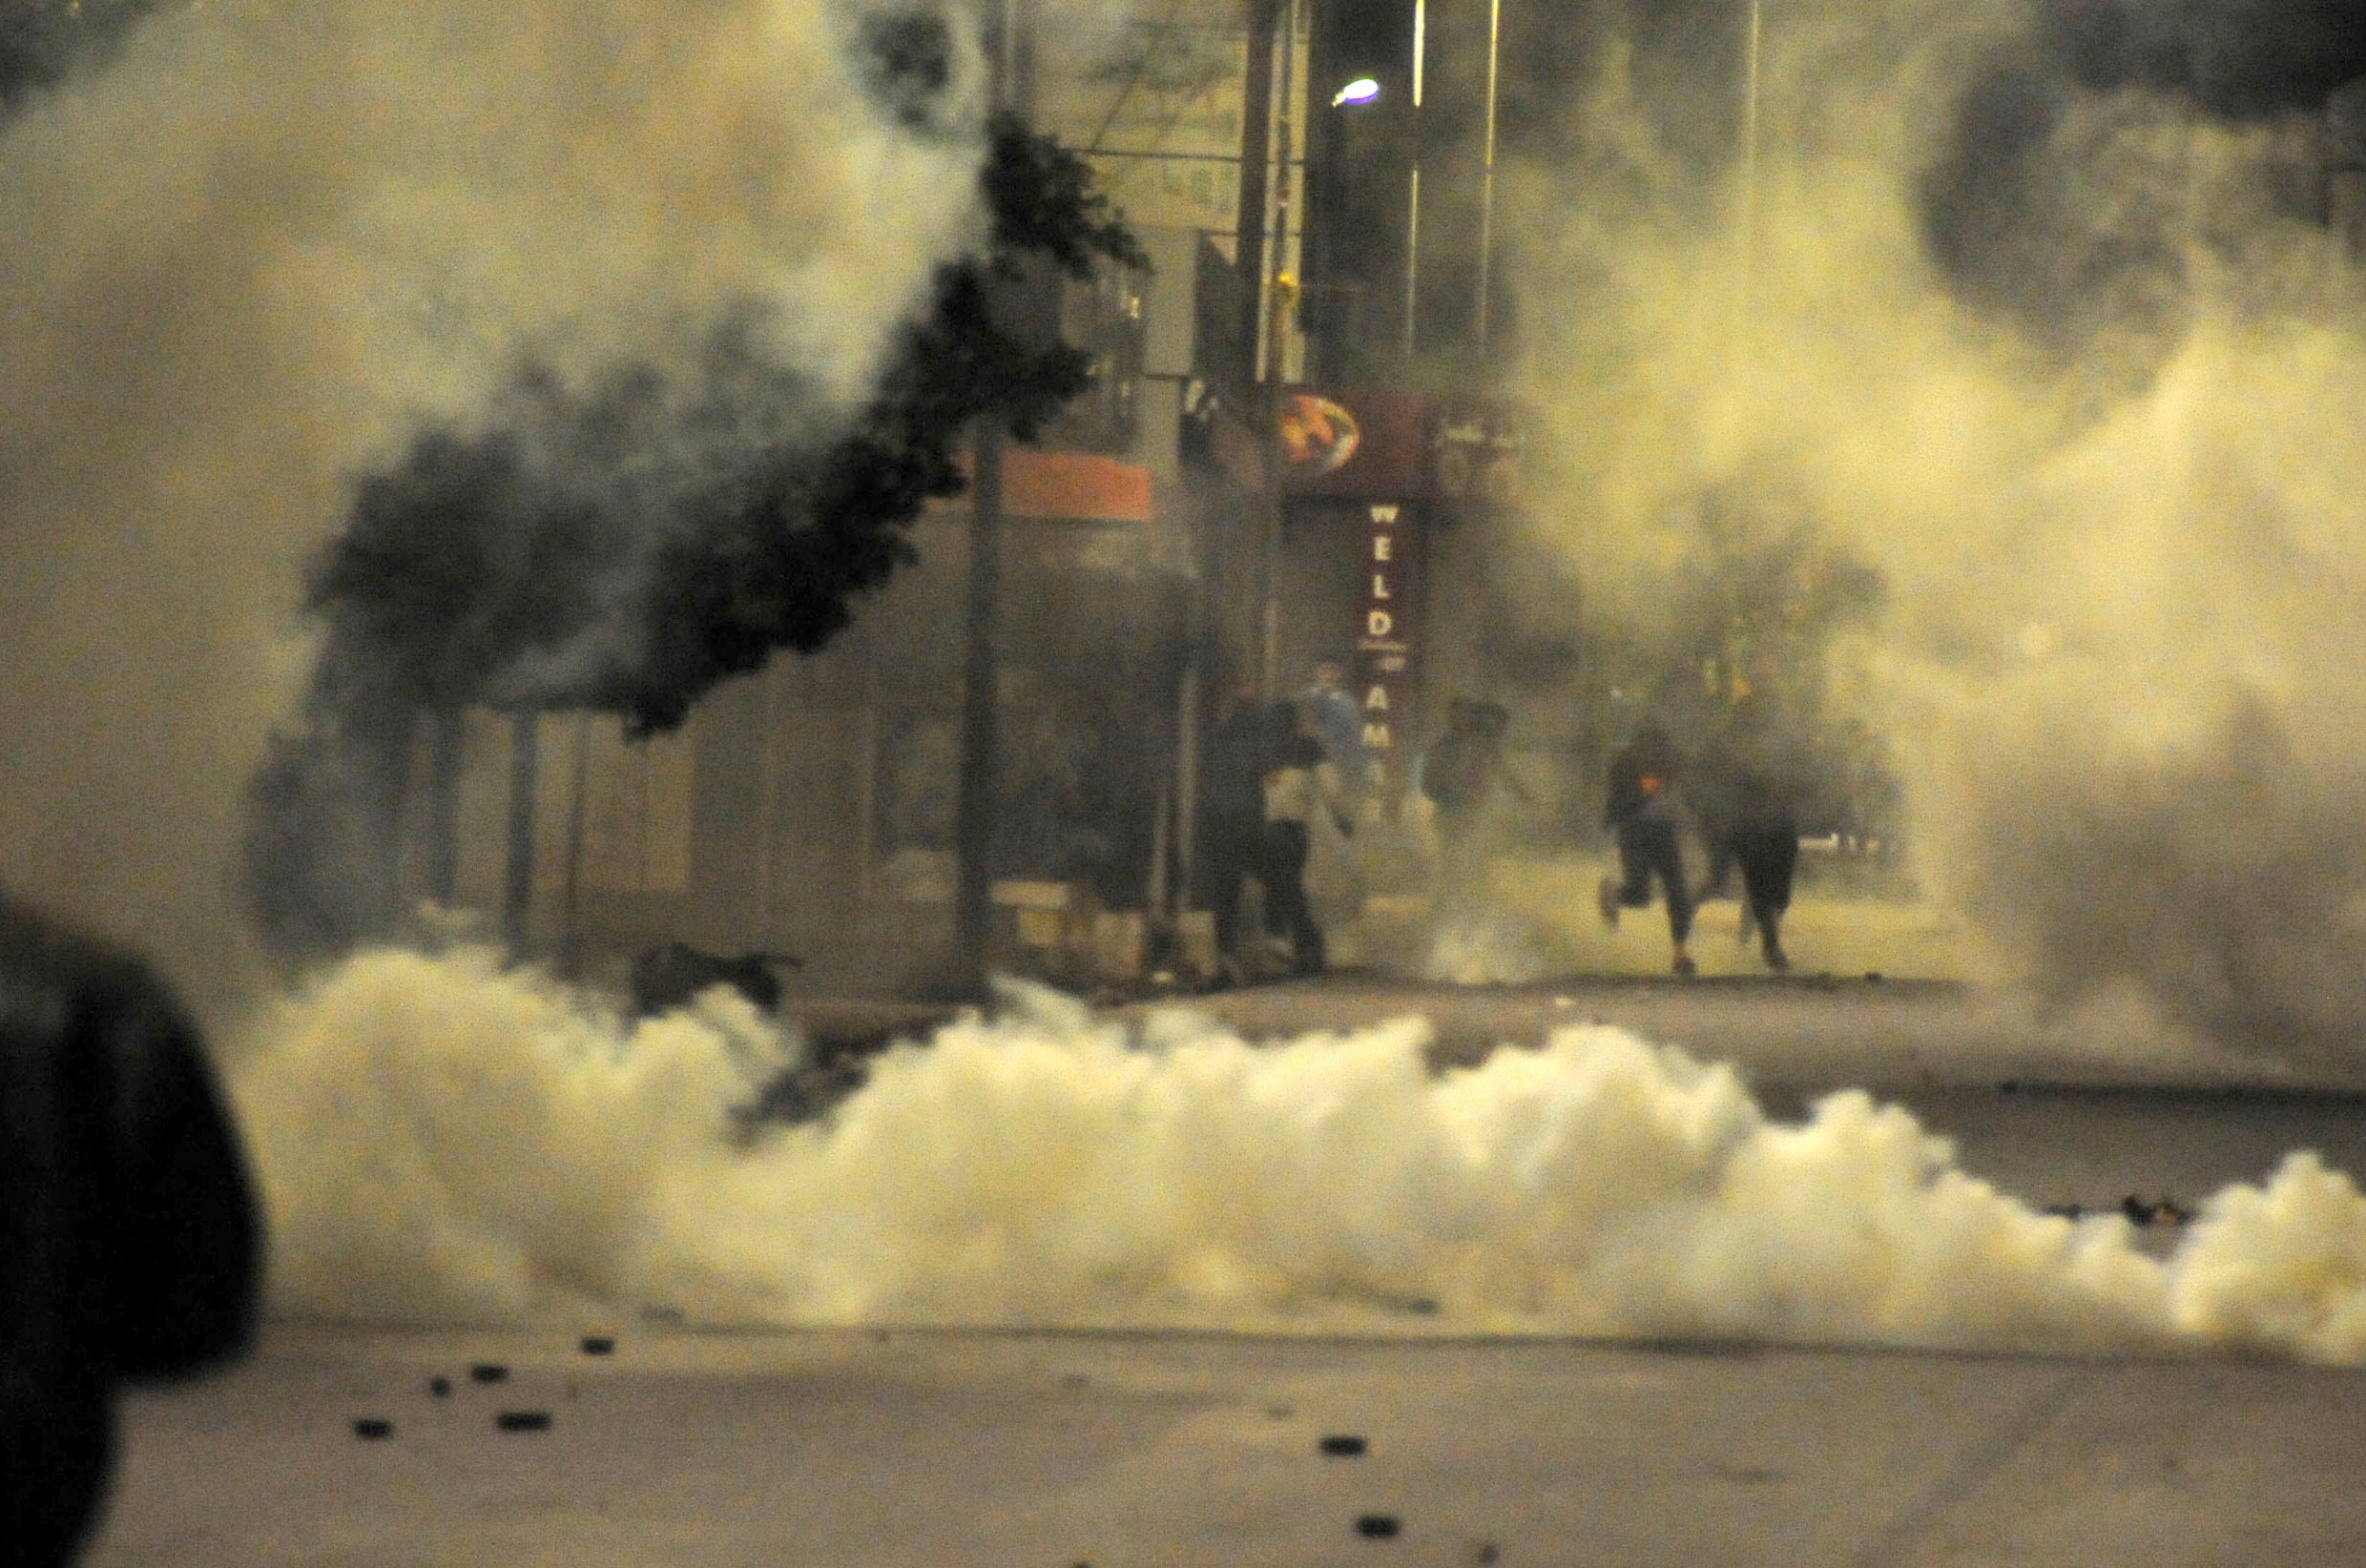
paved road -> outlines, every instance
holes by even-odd
[[[2253,1362],[2058,1359],[1570,1342],[1366,1342],[1193,1336],[893,1331],[724,1334],[626,1322],[612,1356],[585,1355],[573,1335],[274,1327],[257,1358],[219,1380],[131,1400],[126,1470],[94,1564],[239,1568],[681,1564],[1308,1565],[1513,1563],[1880,1568],[2354,1564],[2366,1561],[2366,1374]],[[1965,1165],[2036,1203],[2107,1204],[2127,1191],[2192,1197],[2305,1145],[2366,1171],[2366,1084],[2175,1042],[2138,1016],[2059,1019],[1956,987],[1863,982],[1691,985],[1592,982],[1495,991],[1429,992],[1351,980],[1245,991],[1200,1004],[1254,1037],[1283,1036],[1422,1011],[1437,1021],[1442,1066],[1596,1019],[1738,1063],[1778,1115],[1843,1083],[1869,1083],[1959,1139]],[[824,1030],[910,1030],[922,1015],[840,1007]],[[502,1410],[549,1412],[548,1431],[499,1432]],[[1324,1456],[1324,1436],[1361,1437],[1361,1455]],[[506,1383],[468,1381],[477,1361],[509,1367]],[[391,1421],[383,1440],[356,1436],[358,1418]]]
[[[835,1568],[1140,1568],[1519,1563],[1620,1568],[2205,1565],[2292,1568],[2366,1562],[2366,1494],[2355,1483],[2366,1434],[2366,1377],[2269,1364],[2089,1362],[1561,1343],[1369,1343],[1156,1336],[832,1332],[755,1336],[625,1331],[612,1357],[587,1358],[568,1337],[280,1329],[254,1362],[219,1381],[131,1403],[129,1460],[94,1568],[354,1568],[828,1564]],[[497,1431],[503,1410],[550,1412],[546,1432]],[[467,1381],[477,1360],[510,1369],[499,1386]],[[1361,1455],[1325,1456],[1325,1437],[1361,1439]],[[362,1440],[354,1420],[388,1419],[391,1436]]]

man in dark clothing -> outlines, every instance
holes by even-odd
[[[1504,766],[1504,743],[1511,716],[1500,704],[1457,697],[1449,702],[1446,728],[1420,760],[1420,790],[1432,803],[1439,853],[1434,900],[1438,913],[1449,920],[1472,918],[1485,905],[1488,880],[1488,817],[1501,787],[1513,784]]]
[[[1256,875],[1265,849],[1265,804],[1262,781],[1266,720],[1253,688],[1243,688],[1210,732],[1201,766],[1202,795],[1195,850],[1198,872],[1214,918],[1218,962],[1234,980],[1244,978],[1247,968],[1240,939],[1242,895],[1245,881]]]
[[[1789,905],[1798,857],[1799,804],[1806,789],[1807,772],[1803,743],[1768,699],[1752,691],[1737,700],[1706,768],[1720,780],[1724,807],[1717,826],[1711,882],[1721,882],[1717,861],[1728,859],[1740,868],[1743,884],[1745,932],[1755,927],[1767,967],[1780,973],[1791,966],[1780,939],[1780,921]]]
[[[243,1349],[252,1333],[260,1248],[259,1223],[244,1164],[195,1030],[164,987],[135,960],[68,934],[19,907],[0,902],[0,1504],[9,1559],[47,1568],[75,1559],[97,1516],[114,1453],[114,1393],[118,1383],[179,1376]]]
[[[1308,900],[1304,879],[1312,850],[1313,814],[1334,806],[1324,794],[1318,771],[1326,758],[1321,741],[1301,729],[1297,708],[1281,701],[1266,709],[1262,758],[1263,830],[1255,872],[1264,891],[1266,930],[1289,936],[1295,974],[1318,975],[1327,965],[1326,941]]]
[[[1651,881],[1656,877],[1667,903],[1676,974],[1688,977],[1696,971],[1688,945],[1694,905],[1683,872],[1679,835],[1680,815],[1675,790],[1681,760],[1678,752],[1656,721],[1646,718],[1628,746],[1613,755],[1609,766],[1605,825],[1615,833],[1622,875],[1605,877],[1598,888],[1598,904],[1604,922],[1615,927],[1623,908],[1646,908],[1651,902]]]

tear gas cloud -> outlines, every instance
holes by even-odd
[[[232,1081],[272,1218],[274,1304],[282,1312],[381,1321],[583,1320],[659,1305],[706,1323],[1150,1326],[1402,1333],[1641,1334],[2048,1350],[2246,1350],[2336,1361],[2366,1359],[2366,1196],[2308,1154],[2210,1199],[2167,1259],[2141,1249],[2124,1218],[2042,1216],[1955,1166],[1946,1141],[1857,1091],[1829,1096],[1797,1124],[1766,1117],[1733,1074],[1609,1028],[1576,1028],[1440,1077],[1426,1069],[1419,1022],[1258,1047],[1180,1013],[1128,1030],[1047,993],[891,1051],[828,1121],[734,1139],[732,1114],[789,1053],[729,992],[630,1031],[580,996],[476,952],[437,959],[384,950],[357,957],[281,1007]]]
[[[2131,980],[2226,1042],[2298,1056],[2355,1057],[2366,1040],[2366,840],[2353,811],[2366,765],[2366,695],[2351,666],[2366,636],[2365,294],[2357,258],[2325,228],[2328,89],[2365,69],[2366,10],[2354,5],[1846,6],[1770,8],[1764,36],[1754,178],[1733,145],[1709,161],[1664,121],[1667,100],[1744,121],[1738,46],[1666,99],[1667,67],[1615,37],[1594,51],[1568,157],[1519,170],[1506,191],[1524,299],[1525,388],[1547,411],[1556,464],[1541,530],[1578,566],[1594,614],[1648,641],[1671,581],[1706,549],[1708,497],[1726,531],[1799,527],[1881,576],[1880,614],[1832,652],[1826,689],[1890,734],[1907,777],[1916,868],[1984,938],[1979,962],[2064,997]]]
[[[856,47],[863,0],[611,0],[571,5],[254,1],[156,14],[118,41],[106,65],[10,101],[1,128],[0,384],[11,389],[0,431],[0,721],[16,738],[0,782],[0,876],[25,895],[146,943],[210,1004],[243,982],[247,943],[229,877],[239,798],[271,723],[291,711],[312,652],[296,612],[306,563],[347,505],[351,485],[424,427],[483,428],[524,361],[571,386],[629,365],[681,366],[725,320],[750,331],[829,408],[861,395],[890,331],[972,232],[980,70],[958,26],[944,88],[926,114],[879,102]]]
[[[1416,1026],[1260,1048],[1176,1018],[1138,1041],[1052,1005],[893,1052],[830,1123],[735,1141],[730,1113],[783,1053],[752,1015],[724,1004],[626,1031],[590,1001],[480,956],[370,952],[275,1005],[235,1052],[234,1089],[271,1207],[280,1309],[362,1317],[488,1319],[659,1302],[724,1321],[1204,1324],[1742,1335],[2019,1347],[2239,1346],[2344,1361],[2366,1355],[2366,1199],[2304,1155],[2262,1187],[2223,1192],[2167,1261],[2137,1250],[2121,1221],[2045,1218],[1969,1178],[1903,1113],[1842,1094],[1796,1127],[1770,1122],[1729,1073],[1599,1030],[1432,1079]],[[1930,195],[1960,148],[1964,91],[2044,41],[2033,16],[1892,6],[1877,40],[1838,7],[1792,15],[1770,41],[1767,128],[1746,293],[1719,200],[1683,199],[1609,50],[1594,82],[1593,163],[1534,175],[1518,258],[1531,283],[1584,280],[1529,329],[1567,467],[1552,539],[1586,562],[1592,602],[1635,610],[1691,547],[1684,508],[1715,482],[1776,492],[1886,574],[1887,621],[1848,668],[1910,743],[1928,859],[2010,951],[2069,987],[2139,965],[2169,999],[2238,1034],[2343,1037],[2357,1003],[2326,979],[2353,952],[2362,848],[2333,815],[2366,747],[2335,655],[2358,644],[2350,572],[2366,477],[2348,437],[2366,373],[2350,272],[2282,199],[2298,133],[2273,113],[2224,125],[2153,89],[2105,92],[2066,65],[1996,239],[2092,240],[2092,285],[2051,299],[2042,268],[1946,241]],[[573,385],[625,362],[680,366],[720,319],[748,320],[830,400],[858,397],[888,332],[972,223],[966,54],[944,127],[912,126],[869,94],[846,46],[861,7],[795,0],[507,8],[258,4],[152,19],[105,69],[14,108],[0,134],[0,558],[12,752],[0,795],[0,873],[25,893],[156,945],[184,981],[228,976],[240,942],[225,884],[239,791],[310,657],[292,617],[303,563],[368,472],[427,424],[484,424],[529,357]],[[2163,238],[2129,258],[2105,240],[2133,214]]]

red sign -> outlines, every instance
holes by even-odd
[[[1303,390],[1283,395],[1277,414],[1281,483],[1290,493],[1370,499],[1425,494],[1428,464],[1425,437],[1430,402],[1424,395],[1397,391],[1346,391],[1325,394]],[[1325,431],[1349,433],[1345,442],[1322,440]],[[1307,461],[1293,459],[1294,441],[1303,446]]]
[[[1526,423],[1517,406],[1498,400],[1465,398],[1450,400],[1410,391],[1356,389],[1324,393],[1303,389],[1283,394],[1277,408],[1276,433],[1282,486],[1294,494],[1337,496],[1365,501],[1424,499],[1507,504],[1516,502],[1527,439]]]

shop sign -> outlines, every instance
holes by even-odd
[[[1358,691],[1366,748],[1388,780],[1399,778],[1398,756],[1411,741],[1409,708],[1415,672],[1411,617],[1412,509],[1397,504],[1378,504],[1367,507],[1361,567],[1364,581],[1357,640]]]
[[[1301,389],[1283,393],[1276,407],[1274,435],[1282,487],[1293,494],[1331,496],[1366,502],[1426,499],[1496,505],[1518,503],[1528,444],[1527,423],[1518,406],[1497,399],[1448,399],[1400,389],[1358,389],[1324,392]]]

